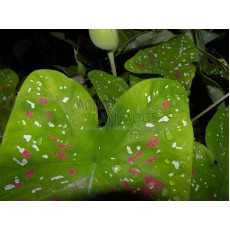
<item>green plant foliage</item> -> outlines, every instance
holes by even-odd
[[[219,177],[218,182],[221,182],[220,186],[218,186],[217,191],[219,191],[221,187],[222,188],[220,194],[217,193],[220,200],[224,197],[228,197],[229,181],[229,109],[230,108],[226,107],[219,110],[210,121],[206,129],[205,138],[207,146],[210,150],[218,164],[220,170],[219,173]]]
[[[201,72],[203,71],[200,71],[201,75],[201,78],[203,82],[207,89],[208,93],[210,97],[213,102],[214,103],[220,99],[220,98],[224,96],[224,91],[220,85],[210,78],[205,75],[205,74]],[[223,102],[217,107],[220,108],[221,108],[225,106],[225,102]]]
[[[216,194],[214,197],[213,187],[213,183],[216,179],[216,175],[218,171],[218,167],[219,166],[215,165],[213,156],[207,147],[202,144],[198,142],[194,142],[194,148],[193,165],[193,169],[191,185],[191,191],[190,200],[204,201],[207,200],[215,200],[216,198]]]
[[[193,63],[198,61],[198,53],[197,49],[192,41],[186,36],[179,36],[174,39],[159,45],[153,47],[138,51],[136,55],[130,59],[125,63],[125,68],[129,71],[133,73],[144,74],[159,74],[167,78],[179,81],[186,90],[189,90],[191,86],[192,80],[195,74],[196,67]]]
[[[138,31],[132,30],[119,30],[119,38],[121,38],[120,45],[119,44],[118,54],[120,54],[124,53],[143,48],[165,42],[175,37],[176,36],[167,30],[159,30],[143,32],[136,30]]]
[[[142,79],[142,78],[131,75],[129,77],[129,83],[131,87],[141,81],[145,79]]]
[[[208,148],[202,144],[195,142],[194,148],[193,171],[192,175],[191,192],[191,200],[229,200],[229,144],[228,142],[229,138],[228,129],[229,131],[228,114],[228,107],[225,107],[217,112],[214,116],[210,121],[206,129],[206,141]]]
[[[223,65],[226,65],[223,63],[217,63],[219,64],[209,62],[208,59],[203,58],[201,62],[201,70],[206,74],[211,77],[212,76],[219,76],[223,78],[228,79],[228,71],[223,70]],[[228,64],[226,64],[227,67],[228,69]]]
[[[16,91],[16,87],[19,81],[18,75],[12,70],[10,69],[5,69],[7,68],[0,70],[0,137],[3,135],[6,125],[12,109],[14,103]]]
[[[216,33],[205,30],[197,29],[186,29],[184,30],[180,30],[181,33],[186,35],[187,36],[195,43],[198,48],[203,49],[204,49],[206,44],[214,40],[223,36]]]
[[[79,72],[78,74],[78,67],[76,66],[72,66],[66,67],[58,65],[55,65],[53,66],[62,72],[66,75],[71,78],[78,76]]]
[[[111,112],[106,125],[102,128],[97,128],[98,123],[96,107],[91,97],[83,87],[59,72],[50,70],[37,70],[29,75],[25,81],[16,100],[4,137],[0,151],[0,200],[69,200],[112,199],[118,194],[120,199],[126,199],[131,197],[154,200],[189,200],[193,145],[193,135],[192,126],[189,115],[188,100],[185,90],[177,82],[167,79],[150,79],[139,83],[135,85],[120,97]]]
[[[213,56],[204,50],[200,49],[199,49],[203,54],[204,57],[202,58],[201,63],[201,70],[206,74],[210,76],[216,75],[222,77],[226,79],[229,79],[229,66],[227,62],[223,59],[218,59]]]
[[[94,87],[98,95],[106,110],[107,114],[111,114],[110,113],[114,105],[118,99],[129,87],[125,80],[121,78],[114,76],[102,71],[98,70],[94,70],[90,72],[89,71],[88,76]]]

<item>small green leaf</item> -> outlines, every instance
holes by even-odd
[[[3,69],[1,70],[0,71],[0,138],[3,134],[5,129],[6,124],[7,126],[8,119],[10,115],[14,102],[16,95],[16,87],[19,81],[19,77],[18,76],[13,70],[9,69]]]
[[[198,61],[198,53],[197,49],[191,40],[186,36],[178,36],[177,38],[153,47],[138,51],[136,55],[130,59],[125,63],[125,68],[129,71],[133,73],[137,73],[142,74],[142,73],[149,74],[159,74],[167,78],[179,81],[186,90],[189,90],[191,86],[192,80],[195,74],[196,66],[192,63]]]
[[[39,70],[30,74],[25,81],[16,100],[4,137],[0,151],[0,200],[88,200],[113,199],[118,195],[120,199],[126,199],[132,197],[136,199],[165,200],[189,200],[193,145],[193,133],[189,113],[188,99],[184,90],[177,82],[167,79],[152,79],[143,81],[135,85],[120,96],[109,115],[107,123],[103,128],[97,128],[98,122],[96,106],[87,91],[80,85],[57,71],[47,70]]]
[[[102,71],[98,70],[94,70],[90,72],[89,71],[88,76],[97,92],[97,93],[105,108],[107,113],[110,114],[111,111],[114,105],[118,99],[129,87],[125,80],[121,78],[114,76]]]

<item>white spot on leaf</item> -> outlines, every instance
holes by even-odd
[[[65,97],[62,101],[62,102],[66,103],[69,99],[69,97]]]
[[[25,135],[23,136],[26,141],[29,142],[31,138],[31,135]]]
[[[168,116],[166,116],[162,117],[159,121],[158,119],[158,122],[165,122],[169,121],[169,120]]]
[[[146,123],[146,127],[151,127],[149,128],[156,126],[154,124],[150,123]]]

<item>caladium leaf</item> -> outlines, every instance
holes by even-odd
[[[207,200],[213,200],[216,198],[216,194],[214,197],[215,191],[213,194],[213,184],[215,184],[216,176],[217,172],[219,169],[215,162],[214,158],[210,151],[207,147],[202,144],[198,142],[194,142],[194,149],[192,178],[191,183],[191,191],[190,200],[204,201]]]
[[[227,200],[229,199],[229,167],[229,108],[225,107],[216,112],[216,113],[213,117],[208,124],[206,129],[205,138],[207,146],[210,150],[215,159],[217,164],[219,167],[218,178],[220,178],[216,180],[221,184],[216,188],[217,199],[223,199],[223,198]]]
[[[196,66],[192,63],[198,61],[198,51],[193,42],[186,36],[179,36],[174,39],[159,45],[153,47],[138,51],[136,55],[130,59],[125,63],[125,68],[129,71],[133,73],[146,74],[159,74],[167,78],[179,81],[186,90],[189,90],[191,86],[192,80],[195,74]]]
[[[4,69],[0,70],[0,139],[3,134],[13,106],[15,100],[16,92],[16,87],[19,81],[18,75],[12,70],[10,69]]]
[[[96,106],[90,96],[82,86],[58,72],[50,70],[39,70],[30,74],[24,83],[17,98],[8,124],[5,133],[0,152],[0,200],[66,200],[113,199],[116,194],[121,194],[120,199],[126,199],[121,195],[127,194],[136,198],[155,200],[189,200],[193,145],[193,133],[189,114],[188,99],[184,90],[179,83],[168,79],[151,79],[143,81],[135,85],[121,96],[113,108],[106,124],[103,128],[97,128],[98,122]]]
[[[229,136],[228,132],[229,130],[228,107],[225,107],[217,112],[214,116],[210,121],[206,129],[206,141],[208,148],[202,144],[195,142],[194,148],[193,169],[191,188],[191,200],[229,200],[229,142],[228,144]]]
[[[93,84],[96,91],[106,110],[107,114],[111,114],[110,113],[114,105],[118,99],[129,87],[125,80],[122,78],[117,77],[109,74],[105,72],[98,70],[94,70],[90,72],[89,71],[88,76],[89,78],[92,83]]]

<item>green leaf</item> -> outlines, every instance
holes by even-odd
[[[179,36],[172,40],[156,46],[142,50],[138,51],[136,55],[130,59],[125,63],[125,67],[129,72],[141,74],[143,73],[148,74],[159,74],[167,78],[179,81],[186,90],[189,90],[191,86],[192,80],[195,74],[196,68],[193,62],[198,62],[198,52],[195,46],[191,40],[186,36]]]
[[[144,79],[131,75],[128,77],[130,78],[129,81],[130,87],[131,87],[141,81],[144,80]]]
[[[229,67],[227,62],[223,59],[218,59],[204,50],[200,49],[199,49],[203,54],[205,58],[204,57],[201,64],[201,68],[206,74],[211,75],[219,75],[219,76],[224,78],[227,79],[229,78]],[[214,63],[210,63],[209,61],[210,60]]]
[[[202,46],[214,40],[223,36],[223,34],[219,34],[205,30],[197,29],[193,30],[189,29],[187,30],[180,30],[182,33],[186,35],[195,42],[196,42],[198,47],[201,48],[201,44],[199,43],[203,43]],[[200,37],[200,41],[199,39]],[[202,38],[202,42],[201,40]]]
[[[117,77],[109,74],[105,72],[98,70],[94,70],[90,72],[89,71],[88,76],[90,80],[94,86],[98,95],[106,110],[107,114],[111,114],[110,113],[114,105],[120,96],[125,92],[126,92],[129,87],[125,80],[122,78]]]
[[[0,70],[0,138],[3,134],[9,117],[15,100],[16,94],[16,87],[19,81],[19,77],[18,76],[13,70],[4,68],[6,69],[4,69]]]
[[[229,131],[228,111],[228,107],[225,107],[217,112],[214,116],[210,121],[206,129],[206,141],[208,148],[205,146],[195,141],[194,149],[193,168],[193,173],[191,187],[191,200],[229,200],[229,144],[228,142],[229,138],[228,129]]]
[[[71,78],[78,76],[78,67],[76,66],[72,66],[66,67],[58,65],[55,65],[53,66],[62,72],[66,75]]]
[[[118,54],[126,53],[131,51],[143,48],[165,42],[175,37],[176,36],[167,30],[162,30],[150,31],[142,32],[136,31],[136,33],[134,33],[132,37],[123,35],[127,33],[126,30],[122,31],[122,33],[120,29],[119,35],[119,39],[121,37],[122,41],[121,39],[120,45],[118,51],[119,51]]]
[[[194,148],[193,165],[193,169],[191,185],[191,191],[190,200],[204,201],[207,200],[215,200],[216,198],[213,188],[214,183],[212,183],[216,180],[217,168],[219,166],[215,165],[215,164],[213,156],[207,147],[202,144],[198,142],[194,142]]]
[[[209,148],[215,159],[218,162],[219,170],[219,179],[217,180],[221,182],[221,186],[219,186],[217,191],[221,190],[219,194],[218,193],[219,199],[224,197],[228,199],[229,189],[228,191],[229,185],[229,108],[225,107],[216,112],[216,113],[210,121],[207,126],[205,136],[206,143],[208,148]]]
[[[213,102],[214,103],[220,99],[220,98],[224,96],[224,91],[220,85],[210,78],[204,74],[201,70],[201,66],[199,66],[199,73],[201,74],[201,78],[203,82],[207,89],[208,93],[210,97]],[[225,102],[223,102],[217,107],[220,108],[221,108],[225,106]]]
[[[0,200],[97,200],[114,199],[118,196],[121,201],[132,198],[136,199],[165,200],[189,200],[192,161],[187,158],[192,158],[193,148],[193,133],[189,113],[188,99],[181,85],[174,81],[166,79],[153,79],[142,81],[131,88],[120,97],[110,113],[107,124],[102,128],[97,128],[98,122],[96,106],[90,96],[82,86],[58,72],[50,70],[39,70],[30,74],[24,83],[16,100],[4,137],[0,151]]]

